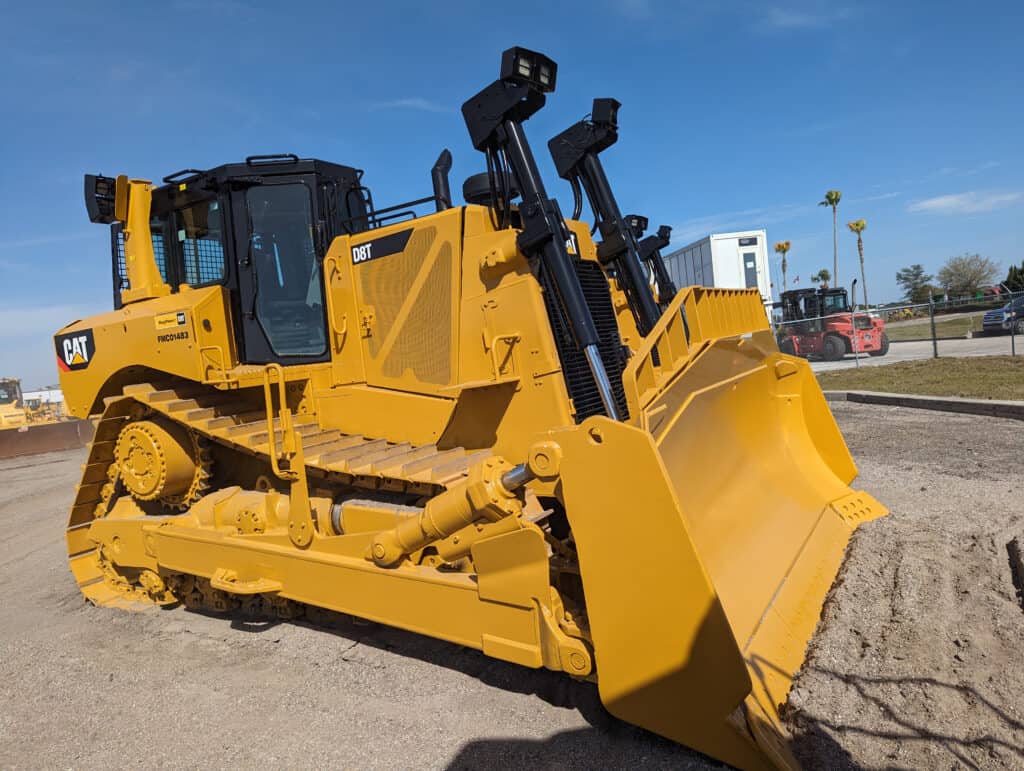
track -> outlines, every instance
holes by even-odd
[[[66,536],[70,567],[83,594],[96,605],[126,607],[149,600],[146,593],[134,587],[110,569],[88,534],[93,521],[105,515],[118,491],[117,472],[114,462],[114,449],[119,432],[131,420],[154,413],[191,429],[202,442],[213,443],[246,455],[271,475],[271,448],[280,444],[282,433],[279,417],[268,423],[265,411],[243,409],[247,404],[234,393],[229,394],[189,383],[136,384],[125,387],[121,396],[107,397],[103,414],[99,418],[68,521]],[[470,465],[490,453],[486,451],[471,453],[462,448],[439,450],[436,445],[417,446],[321,428],[315,414],[301,414],[294,417],[295,432],[302,438],[307,472],[329,485],[434,496],[449,484],[465,476]]]

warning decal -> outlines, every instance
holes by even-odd
[[[91,329],[59,335],[54,337],[58,368],[62,371],[73,371],[87,368],[95,352],[93,333]]]

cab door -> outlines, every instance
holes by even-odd
[[[238,273],[242,361],[246,363],[269,363],[296,364],[326,361],[330,357],[325,309],[321,246],[317,233],[316,181],[314,175],[263,177],[258,184],[250,184],[233,191],[233,213]]]

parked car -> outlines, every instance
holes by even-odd
[[[986,312],[983,317],[982,325],[984,334],[996,334],[1009,333],[1012,328],[1015,334],[1024,335],[1024,297],[1020,297],[1008,303],[999,309]]]

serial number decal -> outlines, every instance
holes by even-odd
[[[185,340],[189,338],[189,334],[187,330],[178,332],[156,335],[157,342],[163,343],[181,340]]]
[[[352,264],[360,264],[404,251],[414,229],[409,229],[395,233],[362,244],[351,246]]]

